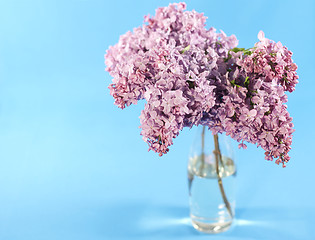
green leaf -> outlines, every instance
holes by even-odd
[[[272,111],[268,111],[264,113],[264,115],[268,116],[271,112]]]
[[[244,82],[244,84],[247,88],[248,87],[250,80],[249,82],[249,77],[247,76]]]
[[[190,89],[194,89],[195,87],[196,86],[194,81],[187,80],[188,85]]]
[[[233,85],[231,86],[241,87],[241,86],[235,83],[235,79],[234,79],[231,81],[229,82]]]
[[[238,47],[232,49],[229,51],[232,51],[236,53],[240,51],[245,51],[245,48],[236,48]]]
[[[236,48],[238,47],[231,49],[230,51],[237,53],[238,52],[242,51],[244,55],[251,55],[252,53],[252,51],[251,50],[256,48],[251,48],[247,49],[243,48]]]
[[[189,45],[186,47],[181,51],[179,52],[182,54],[189,50],[190,49],[190,45]]]
[[[276,55],[275,51],[274,53],[273,51],[271,54],[270,52],[270,56],[271,56],[275,57]]]
[[[253,53],[249,50],[245,50],[243,53],[245,54],[243,55],[251,55]]]
[[[218,44],[221,48],[222,46],[222,44],[218,41],[216,41],[216,47]]]

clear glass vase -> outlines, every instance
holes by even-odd
[[[196,128],[198,132],[190,153],[188,165],[188,179],[189,191],[190,215],[194,228],[202,232],[211,233],[217,233],[225,231],[230,228],[235,215],[235,192],[236,168],[232,148],[229,137],[222,134],[212,135],[212,132],[206,127],[200,126]]]

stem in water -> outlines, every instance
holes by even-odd
[[[218,136],[216,133],[213,137],[214,137],[215,150],[213,152],[215,156],[216,164],[216,170],[218,181],[219,186],[222,197],[226,207],[231,217],[233,218],[233,212],[232,212],[230,204],[226,196],[223,185],[221,175],[220,177],[219,165],[221,162],[222,166],[223,167],[224,167],[223,164],[222,156],[219,145]]]
[[[200,173],[202,173],[204,169],[205,161],[205,153],[204,149],[205,141],[205,127],[204,125],[202,129],[201,140],[201,160]]]

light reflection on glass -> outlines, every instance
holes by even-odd
[[[166,228],[171,226],[186,225],[191,225],[191,221],[189,217],[184,217],[186,218],[177,218],[159,219],[143,219],[140,224],[141,224],[141,227],[149,229],[157,229]]]
[[[238,225],[242,226],[243,224],[243,226],[246,225],[258,225],[256,226],[261,225],[259,226],[264,225],[269,225],[270,223],[262,221],[253,221],[242,219],[235,219],[235,224]]]

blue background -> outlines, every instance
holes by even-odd
[[[169,5],[169,1],[74,1],[0,1],[0,240],[90,239],[315,239],[314,136],[314,72],[315,6],[314,1],[187,1],[188,9],[203,12],[208,18],[206,26],[224,30],[228,35],[235,34],[239,40],[239,46],[247,48],[256,43],[258,30],[263,30],[268,38],[281,42],[294,52],[293,59],[298,65],[299,83],[294,93],[289,94],[288,108],[294,119],[295,129],[291,154],[292,158],[286,169],[264,160],[264,152],[252,145],[236,153],[238,162],[237,219],[233,227],[228,232],[211,236],[196,232],[190,224],[186,175],[187,157],[195,130],[185,129],[174,142],[169,153],[161,158],[149,151],[139,134],[139,116],[144,103],[121,110],[115,106],[107,88],[112,79],[104,70],[104,53],[109,46],[117,43],[120,35],[142,24],[144,14],[154,15],[156,7]]]

